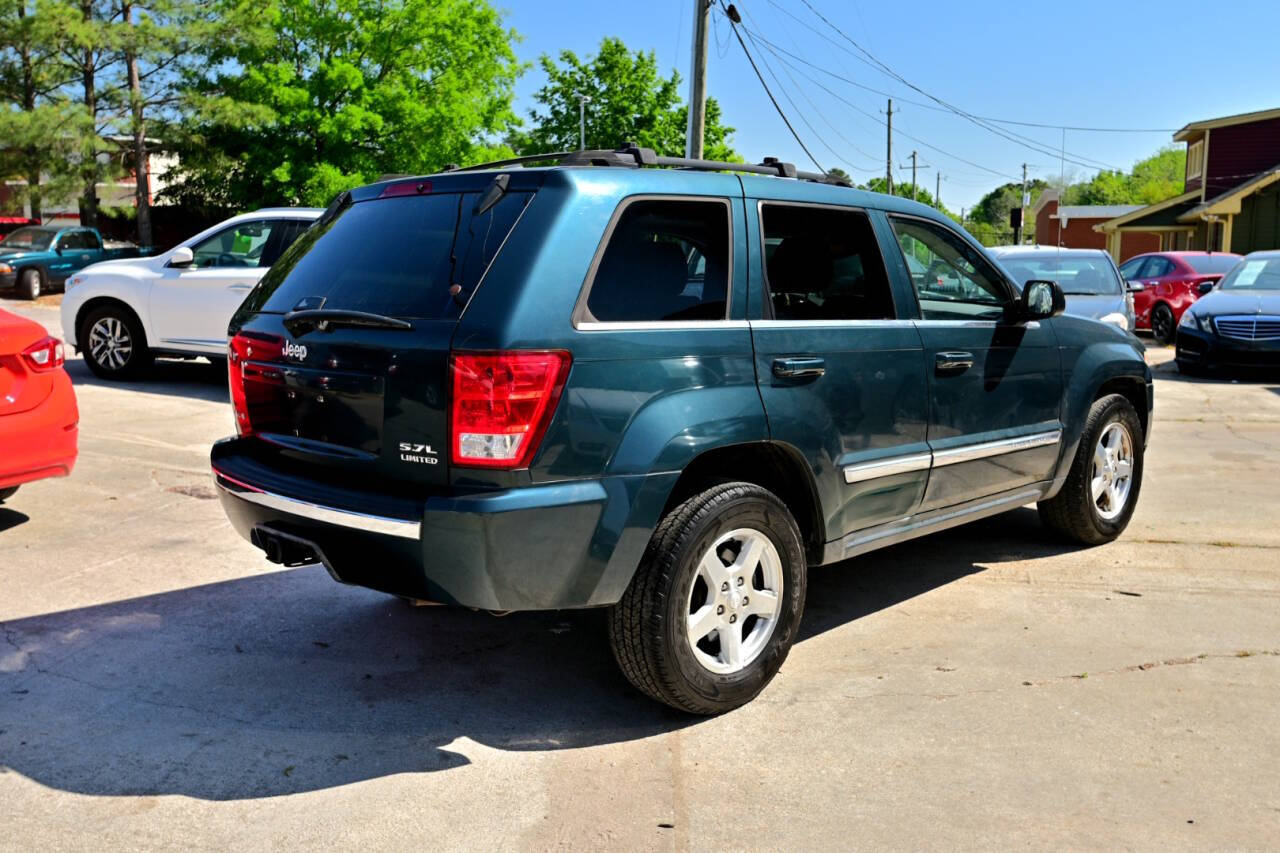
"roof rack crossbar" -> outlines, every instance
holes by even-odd
[[[853,185],[844,179],[830,174],[797,170],[794,164],[768,156],[759,164],[738,163],[657,155],[652,149],[641,147],[633,143],[626,143],[614,150],[594,149],[527,155],[463,167],[456,171],[471,171],[552,162],[567,166],[581,165],[619,167],[657,166],[702,171],[722,171],[783,177],[847,187]]]

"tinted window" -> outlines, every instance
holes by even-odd
[[[277,220],[272,223],[272,236],[265,248],[259,262],[261,266],[269,267],[274,264],[288,247],[312,224],[310,220],[294,220]]]
[[[1280,257],[1246,259],[1238,264],[1222,281],[1219,287],[1224,290],[1280,290]]]
[[[729,207],[721,201],[640,200],[627,204],[615,226],[590,287],[586,306],[588,319],[603,322],[637,322],[722,319],[727,315],[729,265]]]
[[[1050,255],[1031,257],[1006,257],[1001,259],[1002,264],[1021,286],[1033,279],[1057,281],[1066,294],[1086,295],[1117,294],[1121,292],[1120,283],[1108,258],[1101,257],[1059,256]]]
[[[1139,269],[1146,259],[1142,257],[1131,259],[1120,265],[1119,270],[1121,274],[1127,281],[1136,278]]]
[[[1182,259],[1196,272],[1200,274],[1208,274],[1225,273],[1229,271],[1240,261],[1239,257],[1228,255],[1216,254],[1212,255],[1197,255],[1187,256]]]
[[[880,251],[869,220],[865,213],[827,208],[771,204],[764,204],[762,210],[766,261],[765,270],[770,302],[775,319],[800,320],[884,319],[896,316],[890,288]]]
[[[236,224],[217,233],[192,247],[194,259],[190,269],[201,269],[215,267],[228,267],[249,268],[262,266],[262,255],[268,245],[274,221],[255,220]]]
[[[42,228],[24,227],[16,230],[6,236],[0,244],[8,248],[44,250],[49,248],[56,233],[54,230]]]
[[[891,221],[918,297],[922,318],[950,320],[998,319],[1002,316],[1008,296],[1002,279],[978,250],[948,228],[921,220],[895,218]]]
[[[476,286],[532,194],[510,191],[485,213],[472,214],[479,193],[448,193],[378,199],[351,204],[331,219],[305,230],[285,251],[247,298],[242,310],[287,313],[306,297],[323,297],[323,308],[355,310],[413,319],[453,317],[461,311],[449,288],[457,283],[465,297]],[[467,224],[459,230],[460,217]]]

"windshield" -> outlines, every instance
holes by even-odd
[[[0,246],[18,249],[48,250],[56,233],[53,229],[30,227],[22,227],[9,234],[0,242]]]
[[[1192,255],[1184,256],[1183,260],[1198,274],[1212,274],[1229,272],[1240,260],[1240,256],[1228,255],[1214,254],[1216,255]]]
[[[1224,290],[1266,290],[1271,291],[1280,290],[1280,256],[1266,258],[1246,259],[1233,268],[1222,281],[1219,287]]]
[[[1102,257],[1047,256],[1043,257],[1022,257],[1002,258],[1001,263],[1017,281],[1020,286],[1031,280],[1056,280],[1066,295],[1107,295],[1122,293],[1120,282],[1109,260]]]

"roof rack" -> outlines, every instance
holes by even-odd
[[[768,156],[760,164],[752,164],[661,156],[657,155],[653,149],[641,147],[633,143],[625,143],[614,150],[584,150],[527,155],[463,167],[456,171],[469,171],[547,163],[554,163],[564,166],[598,166],[635,168],[645,166],[653,166],[702,171],[727,171],[783,177],[846,187],[854,186],[848,181],[829,173],[799,171],[793,164]]]

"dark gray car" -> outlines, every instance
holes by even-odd
[[[1108,323],[1131,333],[1135,328],[1135,315],[1130,289],[1140,289],[1142,285],[1126,285],[1109,254],[1101,249],[1075,249],[1046,246],[1005,246],[988,249],[989,253],[1007,270],[1020,286],[1033,279],[1057,281],[1066,295],[1067,313]]]

